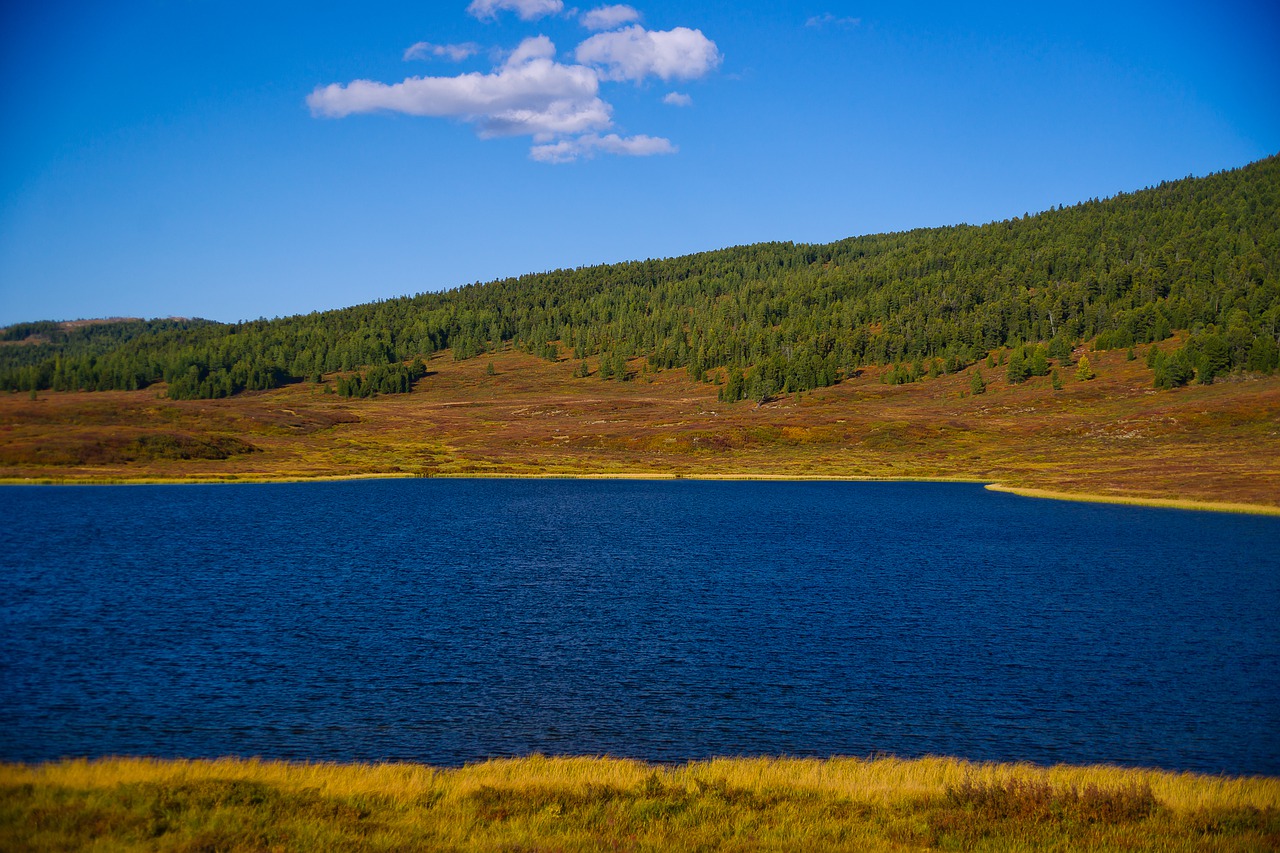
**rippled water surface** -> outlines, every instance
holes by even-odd
[[[528,753],[611,754],[666,761],[721,755],[949,754],[978,759],[1115,763],[1238,773],[1280,773],[1280,519],[1030,500],[962,484],[400,480],[309,484],[161,487],[0,488],[0,759],[121,754],[425,761],[444,764]]]

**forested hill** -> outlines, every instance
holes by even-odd
[[[164,381],[171,397],[216,397],[344,372],[341,390],[352,395],[407,390],[421,370],[415,359],[446,348],[463,360],[508,344],[548,357],[597,358],[596,376],[627,378],[628,360],[644,355],[652,369],[682,367],[697,377],[726,381],[730,398],[823,386],[866,364],[894,364],[897,381],[911,381],[929,370],[956,370],[1003,346],[1063,356],[1081,342],[1118,349],[1188,331],[1187,345],[1154,366],[1157,385],[1206,380],[1230,370],[1273,372],[1280,362],[1280,158],[1272,157],[1244,168],[1000,222],[858,237],[826,245],[760,244],[674,258],[553,271],[313,314],[229,325],[196,321],[129,321],[52,332],[54,324],[25,324],[0,334],[0,387],[10,389],[133,389]]]

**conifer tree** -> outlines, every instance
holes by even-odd
[[[1045,349],[1040,346],[1036,346],[1033,351],[1030,358],[1027,363],[1027,368],[1030,375],[1037,376],[1043,376],[1048,375],[1050,369]]]
[[[1008,381],[1013,384],[1017,384],[1023,382],[1031,375],[1031,371],[1024,358],[1021,347],[1015,347],[1009,357],[1007,365],[1006,374]]]
[[[1096,375],[1092,369],[1087,355],[1082,355],[1077,366],[1075,377],[1077,380],[1086,381],[1093,379]]]

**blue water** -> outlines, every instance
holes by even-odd
[[[446,764],[527,753],[608,754],[664,761],[723,755],[948,754],[976,759],[1115,763],[1217,772],[1280,774],[1280,519],[1024,499],[965,484],[399,480],[310,484],[160,487],[0,488],[0,759],[23,761],[114,754],[418,761]]]

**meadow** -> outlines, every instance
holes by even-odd
[[[639,358],[630,365],[630,381],[600,381],[596,359],[589,360],[592,376],[574,377],[579,362],[567,356],[551,361],[512,349],[458,362],[448,352],[435,354],[412,393],[351,400],[332,393],[341,376],[218,400],[167,400],[162,386],[141,391],[15,393],[0,395],[0,480],[7,482],[190,482],[405,476],[957,479],[993,482],[1028,493],[1280,512],[1280,376],[1235,375],[1171,390],[1155,390],[1145,360],[1149,346],[1178,347],[1179,339],[1127,351],[1088,352],[1097,376],[1085,382],[1063,367],[1060,390],[1045,375],[1014,385],[986,362],[903,386],[882,383],[885,368],[869,367],[829,388],[777,395],[765,403],[717,401],[717,384],[691,381],[683,370],[649,370]],[[975,372],[987,383],[984,394],[972,393]]]
[[[0,766],[0,847],[11,850],[312,850],[316,849],[559,850],[1069,850],[1252,851],[1280,848],[1280,779],[1234,778],[1099,766],[1088,767],[976,764],[949,758],[722,759],[671,766],[608,758],[554,758],[531,756],[448,769],[406,764],[292,764],[232,759],[210,761],[125,759]]]

